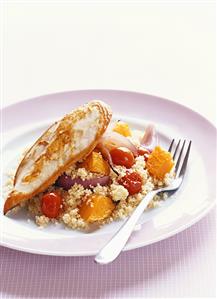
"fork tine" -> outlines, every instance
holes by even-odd
[[[173,156],[173,160],[175,160],[176,155],[181,141],[180,139],[177,145]]]
[[[173,139],[170,144],[168,151],[169,152],[171,152],[175,139]]]
[[[183,150],[185,145],[186,140],[184,140],[180,153],[177,161],[175,167],[175,173],[177,173],[181,159]]]
[[[191,146],[192,141],[190,141],[188,146],[186,154],[184,158],[182,166],[180,171],[179,176],[184,176],[186,169],[189,156],[190,152]]]

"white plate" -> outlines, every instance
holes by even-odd
[[[161,98],[133,92],[105,90],[87,90],[85,91],[74,91],[48,95],[21,102],[3,109],[3,185],[7,179],[5,174],[16,165],[19,156],[23,149],[28,146],[39,136],[52,120],[57,119],[75,107],[93,99],[100,99],[111,105],[116,117],[128,121],[132,127],[140,129],[144,128],[145,124],[151,122],[155,123],[160,136],[160,145],[167,146],[172,138],[180,138],[192,140],[192,148],[187,175],[181,189],[173,196],[163,203],[161,207],[145,212],[140,221],[141,229],[134,232],[124,250],[129,250],[147,245],[169,237],[189,227],[203,217],[215,205],[215,180],[216,132],[215,127],[199,114],[183,106]],[[32,220],[28,221],[28,216],[22,211],[14,216],[1,216],[0,224],[2,228],[1,245],[23,251],[40,254],[67,256],[80,256],[95,255],[121,225],[122,221],[112,223],[92,233],[85,233],[66,229],[60,225],[56,226],[52,225],[42,230],[37,227]],[[1,215],[3,207],[3,200],[1,200]]]

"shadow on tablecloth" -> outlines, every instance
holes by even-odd
[[[214,244],[215,232],[215,211],[213,210],[202,220],[188,229],[170,238],[148,246],[128,252],[124,252],[114,263],[106,266],[100,266],[95,264],[92,257],[59,257],[35,255],[0,247],[1,265],[2,269],[1,284],[2,298],[121,298],[168,297],[199,297],[203,296],[208,297],[215,297],[215,248],[207,249],[208,244]],[[196,273],[195,269],[198,263],[198,271],[203,271],[209,269],[209,273]]]

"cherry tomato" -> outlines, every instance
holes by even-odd
[[[144,159],[146,162],[150,154],[150,151],[147,149],[143,147],[141,147],[138,149],[138,153],[140,156],[144,156]]]
[[[119,165],[124,166],[127,168],[131,168],[135,162],[135,160],[132,152],[128,149],[123,147],[118,147],[120,148],[115,148],[110,151],[110,154],[112,158],[112,160],[115,165]]]
[[[51,192],[43,195],[42,200],[41,206],[42,212],[44,215],[50,218],[54,218],[58,217],[61,209],[62,199],[60,195],[56,192]]]
[[[142,187],[142,180],[141,176],[137,173],[135,172],[131,172],[133,173],[128,173],[118,181],[119,183],[120,184],[124,186],[128,191],[130,195],[136,194],[137,193],[141,191]]]

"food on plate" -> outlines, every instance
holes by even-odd
[[[34,144],[25,155],[16,172],[14,180],[14,188],[6,200],[4,207],[4,213],[6,213],[12,208],[21,202],[43,191],[55,182],[56,179],[72,164],[85,157],[90,154],[97,144],[99,139],[107,128],[111,118],[111,112],[109,107],[104,103],[97,101],[93,101],[82,107],[77,108],[68,114],[59,121],[54,123]]]
[[[100,152],[92,151],[92,152],[85,160],[82,164],[82,168],[83,166],[87,171],[104,175],[109,175],[110,171],[110,168],[108,162],[103,158],[101,153]]]
[[[79,208],[79,213],[81,217],[81,218],[90,223],[92,222],[99,221],[105,219],[111,215],[113,210],[115,209],[115,205],[110,197],[105,196],[97,194],[93,194],[91,195],[86,197],[82,202]]]
[[[44,227],[50,223],[61,223],[68,228],[87,231],[93,224],[99,226],[129,216],[145,195],[156,187],[169,185],[174,177],[174,164],[171,154],[158,145],[157,134],[154,125],[147,125],[143,131],[133,130],[128,123],[120,121],[113,123],[111,108],[106,104],[100,101],[92,101],[87,104],[74,110],[52,125],[34,144],[27,152],[18,167],[14,177],[13,190],[9,193],[4,206],[4,214],[16,206],[21,206],[26,209],[29,214],[34,217],[36,224],[40,227]],[[157,195],[147,207],[152,208],[160,204],[161,198]]]
[[[92,177],[94,178],[86,179],[82,179],[81,177],[77,177],[73,179],[72,178],[71,176],[66,174],[63,174],[57,179],[56,184],[57,186],[61,187],[65,190],[69,190],[73,185],[78,184],[82,185],[85,188],[89,188],[97,186],[98,184],[101,186],[105,186],[109,184],[110,180],[110,176]],[[85,175],[85,172],[84,173]]]
[[[123,176],[119,181],[118,179],[119,184],[120,184],[125,187],[128,191],[130,195],[132,195],[138,193],[142,190],[142,182],[143,184],[142,178],[139,173],[135,172],[127,172],[125,176]]]
[[[147,160],[146,166],[150,174],[154,177],[161,180],[162,179],[164,178],[166,174],[170,172],[170,171],[174,165],[173,159],[171,154],[168,152],[164,150],[159,146],[156,146],[152,152],[149,156]]]
[[[128,137],[132,135],[129,125],[127,123],[120,121],[118,121],[115,125],[113,129],[113,131],[118,133],[126,137]]]
[[[133,154],[128,148],[122,147],[116,147],[111,150],[110,153],[112,160],[113,164],[117,165],[124,166],[127,168],[131,168],[134,164],[135,163],[135,159]]]
[[[46,216],[50,218],[56,218],[59,216],[61,209],[62,202],[62,198],[61,195],[56,192],[51,192],[44,194],[42,197],[41,203],[41,207],[42,213]]]

